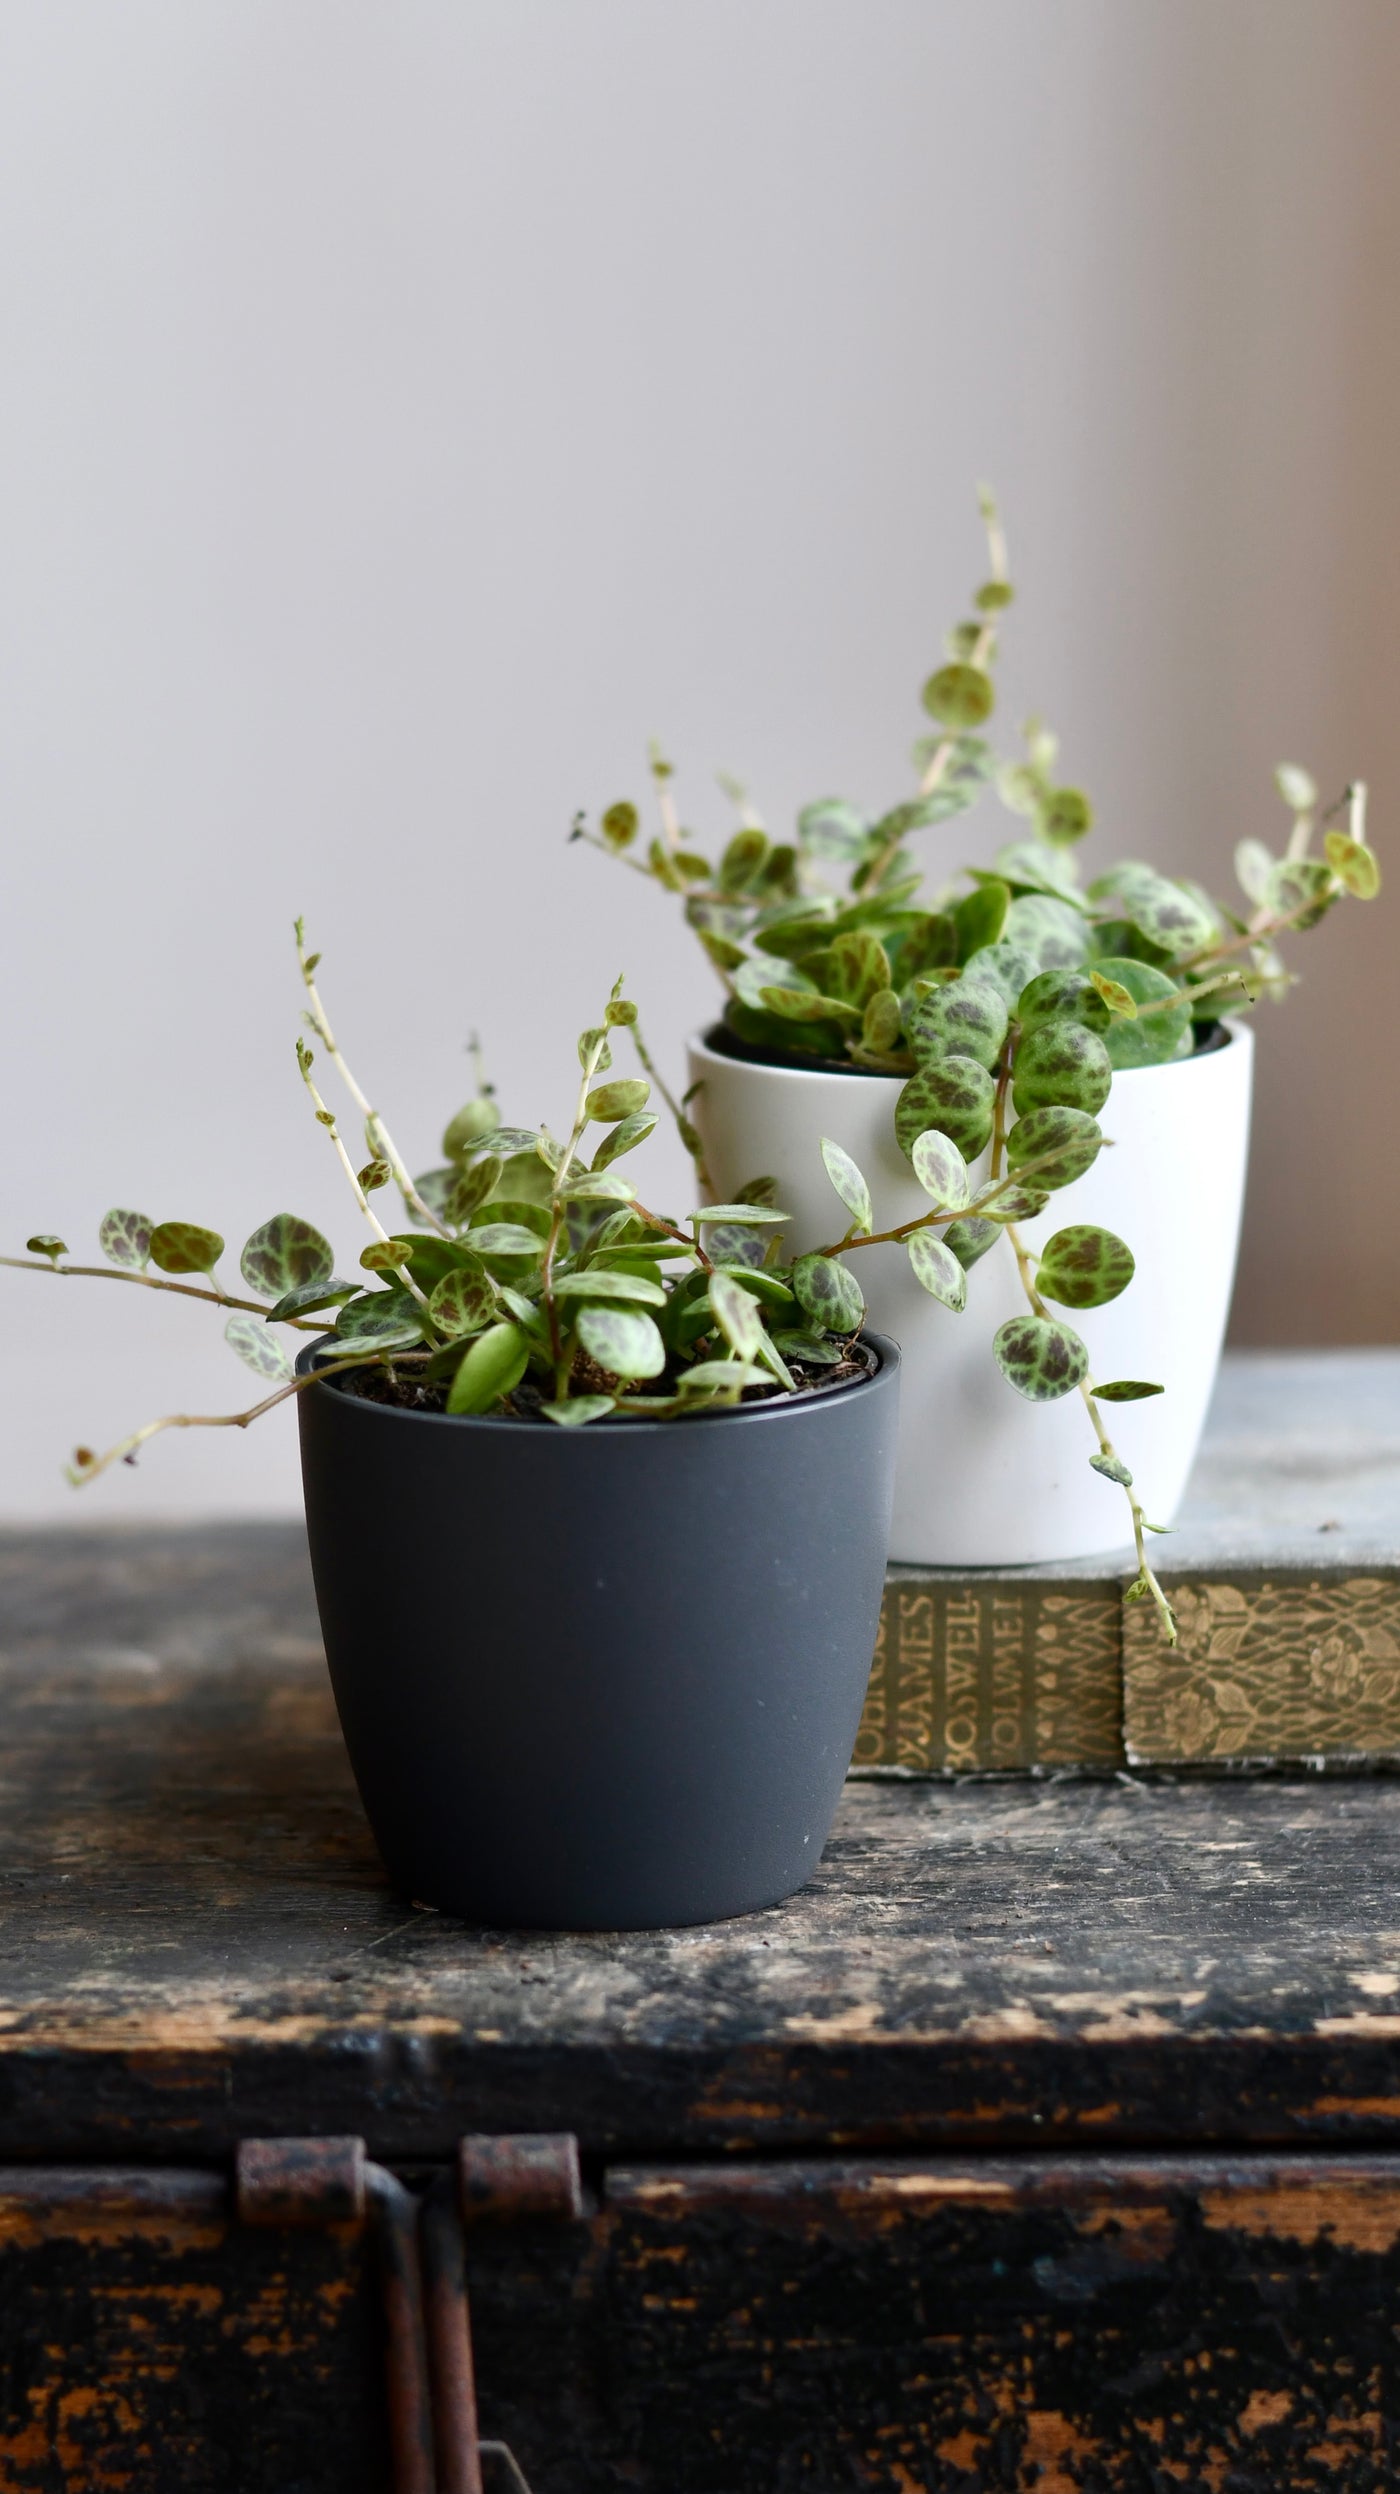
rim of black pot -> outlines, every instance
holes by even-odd
[[[453,1414],[407,1410],[348,1394],[340,1397],[358,1411],[386,1421],[449,1426],[455,1429],[477,1426],[540,1438],[584,1440],[600,1429],[612,1437],[669,1436],[707,1424],[774,1425],[780,1421],[794,1423],[821,1408],[842,1405],[847,1397],[897,1374],[901,1364],[900,1346],[889,1336],[869,1330],[857,1338],[876,1353],[878,1364],[871,1374],[839,1389],[818,1390],[795,1396],[781,1394],[764,1401],[696,1413],[683,1419],[612,1418],[595,1421],[584,1427],[563,1428],[540,1419],[498,1414]],[[304,1376],[347,1347],[326,1334],[304,1348],[295,1361],[296,1375]]]
[[[848,1059],[835,1059],[745,1042],[721,1020],[701,1030],[700,1042],[708,1051],[728,1061],[747,1064],[766,1069],[824,1077],[836,1075],[903,1084],[910,1078],[906,1073],[855,1064]],[[1217,1021],[1198,1025],[1199,1039],[1190,1057],[1168,1060],[1161,1066],[1126,1067],[1115,1070],[1115,1081],[1130,1073],[1161,1071],[1191,1065],[1233,1043],[1243,1028],[1224,1017]]]

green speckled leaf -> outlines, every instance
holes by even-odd
[[[611,1268],[589,1266],[560,1276],[554,1285],[554,1297],[559,1303],[576,1302],[596,1303],[617,1302],[649,1306],[665,1306],[667,1293],[660,1284],[644,1275]]]
[[[498,1314],[496,1294],[484,1273],[458,1269],[447,1272],[429,1295],[429,1312],[439,1331],[450,1339],[478,1332]]]
[[[1130,958],[1114,958],[1094,963],[1096,971],[1122,984],[1139,1009],[1134,1019],[1113,1016],[1103,1039],[1113,1068],[1122,1069],[1165,1063],[1191,1054],[1193,1045],[1191,1005],[1168,974],[1156,967]],[[1143,1006],[1154,1006],[1169,998],[1180,1000],[1144,1013]]]
[[[865,1306],[863,1294],[854,1276],[840,1261],[810,1253],[797,1260],[792,1271],[792,1285],[802,1309],[815,1325],[833,1332],[850,1333],[862,1322]]]
[[[1128,1489],[1133,1486],[1133,1475],[1121,1458],[1114,1454],[1100,1452],[1089,1457],[1091,1468],[1116,1485]]]
[[[996,1243],[1001,1234],[998,1225],[973,1214],[949,1224],[942,1233],[944,1244],[951,1250],[965,1270],[970,1270]]]
[[[982,879],[975,890],[956,903],[952,913],[956,936],[958,961],[965,965],[975,953],[995,945],[1006,931],[1011,895],[1009,887],[996,877]]]
[[[1107,1030],[1111,1016],[1106,1002],[1087,975],[1074,970],[1048,970],[1033,978],[1020,994],[1014,1011],[1026,1032],[1048,1021],[1068,1021],[1101,1034]]]
[[[995,1223],[1004,1224],[1033,1219],[1045,1208],[1050,1199],[1049,1191],[1038,1187],[1004,1183],[999,1192],[984,1199],[985,1216]]]
[[[377,1349],[406,1348],[423,1341],[422,1319],[416,1302],[405,1288],[397,1286],[386,1289],[362,1292],[341,1307],[335,1326],[336,1339],[356,1348]]]
[[[822,1137],[820,1146],[823,1162],[836,1193],[859,1230],[869,1232],[873,1227],[873,1211],[868,1184],[858,1166],[842,1146],[829,1138]]]
[[[954,663],[937,670],[925,683],[922,694],[923,705],[930,715],[942,724],[955,728],[976,728],[990,716],[995,704],[995,692],[991,678],[982,670],[965,663]]]
[[[1017,894],[1043,894],[1073,902],[1079,892],[1076,864],[1063,850],[1050,847],[1044,841],[1028,839],[1003,846],[994,858],[994,870]]]
[[[298,1285],[328,1282],[332,1274],[334,1261],[331,1245],[312,1224],[296,1216],[280,1212],[261,1225],[246,1241],[240,1257],[240,1273],[250,1290],[276,1301]]]
[[[996,1065],[1007,1034],[1008,1011],[1000,991],[990,980],[965,976],[953,984],[937,987],[917,998],[905,1016],[906,1033],[917,1064],[922,1068],[949,1055],[970,1058],[988,1070]]]
[[[1338,829],[1327,830],[1324,843],[1328,865],[1352,896],[1363,900],[1374,898],[1381,888],[1381,872],[1378,860],[1370,847]]]
[[[979,980],[996,987],[1009,1013],[1013,1011],[1030,983],[1035,980],[1039,967],[1038,959],[1019,945],[1003,940],[972,953],[965,966],[964,977],[969,983]]]
[[[1079,911],[1064,901],[1040,893],[1024,893],[1011,901],[1003,931],[1005,938],[1035,955],[1043,969],[1076,968],[1086,959],[1090,946],[1090,927]]]
[[[263,1318],[245,1311],[234,1314],[225,1327],[225,1340],[241,1360],[260,1377],[273,1384],[289,1382],[295,1372],[280,1337],[272,1332]]]
[[[958,930],[950,911],[911,913],[911,921],[899,937],[896,975],[901,986],[927,971],[958,966]]]
[[[151,1217],[133,1210],[118,1208],[106,1212],[99,1227],[99,1242],[102,1254],[113,1264],[124,1269],[143,1270],[150,1259],[152,1237],[156,1226]]]
[[[920,1185],[938,1210],[960,1212],[968,1205],[972,1192],[970,1175],[966,1161],[956,1145],[942,1132],[931,1129],[917,1136],[912,1143],[909,1157]]]
[[[1276,861],[1271,851],[1258,839],[1248,838],[1237,843],[1234,853],[1234,862],[1237,879],[1247,898],[1257,906],[1267,901]]]
[[[469,1221],[473,1213],[489,1200],[501,1178],[504,1166],[502,1158],[494,1154],[487,1154],[457,1175],[441,1209],[443,1215],[453,1227],[461,1227]]]
[[[821,996],[856,1009],[862,1014],[873,996],[891,986],[890,964],[882,943],[869,929],[858,929],[836,937],[828,947],[803,956],[801,967]]]
[[[599,1086],[588,1093],[585,1105],[588,1118],[597,1122],[612,1124],[645,1110],[651,1088],[647,1080],[623,1078]]]
[[[1092,805],[1085,792],[1075,787],[1067,786],[1052,790],[1040,810],[1040,819],[1045,838],[1055,844],[1067,844],[1079,841],[1092,827],[1094,817]]]
[[[846,800],[832,798],[811,802],[800,811],[797,820],[799,842],[804,851],[813,858],[834,862],[849,862],[858,859],[865,849],[869,828],[866,816]]]
[[[1088,1353],[1078,1335],[1068,1326],[1057,1320],[1028,1315],[1011,1319],[998,1330],[993,1343],[994,1356],[1004,1376],[1027,1399],[1040,1403],[1058,1399],[1076,1388],[1088,1372]]]
[[[1053,1190],[1071,1184],[1091,1167],[1102,1147],[1103,1136],[1096,1119],[1082,1111],[1067,1107],[1050,1107],[1033,1111],[1013,1125],[1007,1139],[1007,1160],[1015,1170],[1034,1163],[1033,1179],[1036,1186]]]
[[[457,1367],[447,1397],[447,1412],[454,1416],[470,1416],[488,1413],[521,1381],[528,1363],[528,1340],[518,1325],[501,1321],[474,1338]]]
[[[710,1275],[707,1292],[708,1306],[731,1348],[741,1359],[750,1360],[758,1357],[764,1341],[764,1327],[760,1309],[754,1297],[728,1273],[716,1271]]]
[[[1303,858],[1295,860],[1285,860],[1277,866],[1271,880],[1270,903],[1275,910],[1292,918],[1292,922],[1301,932],[1315,926],[1338,897],[1338,887],[1330,867],[1315,859]]]
[[[901,1034],[901,1009],[899,997],[893,989],[885,988],[872,996],[865,1008],[861,1035],[862,1047],[875,1054],[887,1054],[896,1048]]]
[[[971,1057],[952,1054],[917,1072],[902,1088],[895,1106],[895,1134],[900,1147],[908,1157],[918,1136],[933,1127],[949,1137],[968,1162],[976,1159],[990,1141],[993,1125],[996,1087],[991,1074]]]
[[[158,1225],[151,1235],[150,1258],[162,1271],[172,1275],[212,1272],[224,1250],[225,1242],[219,1234],[199,1225],[183,1222],[166,1222]],[[330,1269],[330,1252],[327,1248],[327,1273]]]
[[[266,1322],[271,1323],[316,1312],[331,1306],[338,1306],[358,1294],[359,1285],[332,1276],[324,1282],[300,1285],[285,1293],[268,1312]]]
[[[628,1382],[660,1375],[666,1364],[665,1344],[652,1317],[644,1312],[589,1304],[579,1314],[576,1330],[579,1341],[601,1368]]]
[[[962,1312],[966,1303],[966,1272],[964,1266],[944,1242],[925,1229],[912,1234],[906,1242],[909,1262],[916,1279],[928,1293],[955,1312]]]
[[[1041,1253],[1037,1271],[1037,1287],[1043,1297],[1078,1309],[1102,1305],[1118,1297],[1134,1277],[1135,1260],[1127,1244],[1110,1231],[1091,1224],[1075,1224],[1056,1232]]]
[[[1196,895],[1142,863],[1128,862],[1107,872],[1088,888],[1091,901],[1112,903],[1114,910],[1174,959],[1183,959],[1209,945],[1216,931],[1213,913]]]
[[[1096,1400],[1110,1403],[1127,1402],[1150,1398],[1162,1393],[1164,1389],[1160,1384],[1134,1380],[1119,1380],[1092,1387],[1091,1391]]]
[[[1112,1086],[1112,1064],[1103,1040],[1077,1023],[1057,1021],[1039,1025],[1024,1037],[1016,1053],[1012,1098],[1019,1118],[1043,1106],[1070,1106],[1094,1116],[1107,1100]]]
[[[605,1395],[587,1395],[566,1398],[563,1402],[546,1402],[540,1406],[542,1413],[555,1424],[566,1427],[586,1426],[589,1422],[612,1415],[614,1408],[613,1398]]]

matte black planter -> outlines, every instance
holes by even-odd
[[[659,1928],[735,1915],[786,1897],[816,1869],[851,1755],[875,1643],[892,1499],[899,1352],[883,1337],[868,1337],[881,1363],[871,1380],[840,1390],[676,1422],[612,1422],[566,1431],[543,1423],[398,1412],[323,1384],[298,1397],[307,1520],[318,1602],[337,1706],[363,1802],[392,1880],[406,1894],[484,1926],[571,1929]]]

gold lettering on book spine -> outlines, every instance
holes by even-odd
[[[887,1581],[877,1652],[854,1759],[857,1768],[898,1768],[917,1773],[1022,1769],[1037,1764],[1122,1764],[1119,1593],[1114,1583],[1011,1582],[990,1577],[979,1583],[910,1572]]]

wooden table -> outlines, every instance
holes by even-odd
[[[0,2280],[0,2494],[55,2488],[363,2494],[391,2483],[380,2352],[384,2321],[363,2218],[327,2189],[284,2228],[230,2182],[237,2148],[251,2139],[354,2136],[415,2186],[450,2166],[463,2135],[573,2133],[583,2156],[583,2212],[532,2215],[520,2193],[467,2235],[483,2434],[509,2444],[533,2494],[878,2494],[1392,2487],[1400,2478],[1400,1795],[1391,1777],[851,1784],[818,1875],[792,1904],[736,1923],[668,1935],[560,1939],[477,1933],[389,1893],[358,1810],[326,1688],[300,1535],[275,1526],[0,1538]],[[518,2483],[496,2456],[486,2485]]]

